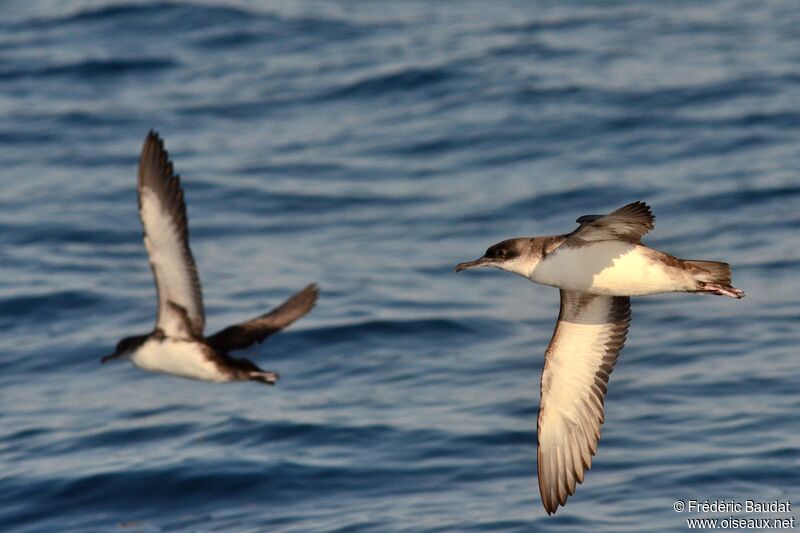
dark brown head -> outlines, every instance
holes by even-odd
[[[146,342],[150,335],[141,335],[139,336],[135,336],[123,338],[117,345],[114,352],[102,358],[100,362],[105,363],[113,359],[129,357],[142,345]]]
[[[455,268],[456,272],[467,269],[485,266],[493,266],[511,272],[527,276],[540,258],[541,254],[535,254],[532,244],[536,239],[526,238],[516,238],[506,240],[489,247],[483,256],[475,260],[458,264]]]

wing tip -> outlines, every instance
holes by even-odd
[[[590,225],[594,222],[608,218],[613,220],[626,219],[640,224],[646,229],[645,233],[651,230],[655,227],[655,217],[650,206],[644,201],[639,200],[629,203],[605,215],[584,215],[577,218],[575,222],[582,225],[586,224]]]
[[[166,153],[166,150],[164,148],[164,143],[163,139],[155,129],[150,129],[146,135],[142,151],[143,156],[147,152],[154,151],[156,154],[161,153]]]
[[[164,145],[164,141],[155,130],[150,129],[146,137],[140,154],[138,174],[138,187],[140,191],[139,204],[141,209],[141,190],[146,189],[154,191],[157,196],[172,204],[172,209],[182,225],[188,225],[186,221],[187,217],[182,183],[179,175],[175,173],[173,163],[170,159],[169,154]]]
[[[306,310],[303,315],[310,311],[317,303],[320,291],[318,284],[315,282],[309,284],[298,292],[295,296],[291,297],[290,300],[302,305]]]
[[[169,157],[169,153],[165,148],[163,139],[155,130],[150,129],[144,141],[141,151],[139,161],[139,186],[141,187],[145,181],[150,181],[150,176],[154,174],[159,176],[162,180],[165,179],[169,182],[173,179],[179,182],[175,185],[180,189],[180,182],[179,177],[174,172],[173,164]]]
[[[319,286],[315,283],[311,283],[287,299],[276,308],[266,313],[258,318],[265,318],[270,317],[276,322],[272,325],[278,329],[276,330],[281,330],[308,314],[315,307],[319,294]]]
[[[539,472],[538,473],[538,480],[541,500],[546,513],[550,516],[556,513],[560,507],[566,506],[569,497],[574,495],[578,485],[583,483],[585,472],[589,470],[591,466],[584,468],[581,476],[577,476],[570,482],[563,480],[563,485],[559,484],[560,476],[556,476],[556,479],[548,481],[553,487],[548,486],[548,482],[545,481],[547,474],[543,475],[541,464],[542,458],[540,451],[538,457]]]
[[[303,293],[307,292],[312,293],[316,296],[318,296],[320,291],[319,286],[316,282],[311,282],[313,283],[310,283],[300,291]]]
[[[613,213],[618,214],[624,214],[649,219],[649,225],[654,227],[654,222],[656,218],[652,211],[651,207],[646,202],[641,200],[638,200],[625,205]]]

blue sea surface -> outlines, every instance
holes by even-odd
[[[800,14],[796,0],[667,0],[655,2],[196,1],[9,0],[0,5],[0,531],[349,531],[686,531],[686,518],[741,517],[800,518],[800,514],[675,512],[676,500],[790,501],[800,506]],[[607,212],[634,200],[648,201],[659,220],[645,242],[682,258],[729,261],[745,300],[674,293],[633,299],[631,332],[610,381],[600,447],[584,483],[557,514],[548,518],[539,499],[536,471],[536,427],[541,367],[558,311],[558,291],[494,270],[454,273],[453,267],[505,238],[570,232],[578,215]],[[209,333],[262,313],[312,281],[322,288],[318,305],[306,318],[243,354],[283,377],[274,389],[256,383],[219,385],[148,374],[123,363],[101,366],[99,360],[124,336],[149,332],[155,317],[155,293],[138,217],[135,184],[139,149],[150,128],[161,132],[184,184],[194,253],[204,286]]]

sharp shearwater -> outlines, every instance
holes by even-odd
[[[155,328],[150,334],[122,338],[113,354],[102,358],[102,362],[120,358],[129,358],[133,364],[144,370],[169,374],[181,377],[214,382],[254,381],[272,385],[280,378],[276,372],[264,371],[248,359],[229,356],[230,352],[242,349],[263,340],[305,315],[314,305],[318,295],[316,284],[309,285],[268,313],[237,325],[233,325],[205,338],[203,334],[205,319],[200,280],[189,245],[187,215],[180,179],[173,171],[173,166],[157,132],[150,131],[145,140],[139,161],[138,178],[138,201],[144,241],[156,285],[158,304]]]
[[[491,266],[526,277],[534,282],[559,288],[561,300],[559,317],[550,343],[546,351],[541,383],[541,397],[538,421],[538,475],[541,498],[546,511],[551,514],[573,494],[577,483],[581,483],[596,451],[604,418],[603,407],[609,376],[625,341],[630,321],[630,296],[672,292],[690,292],[743,298],[744,292],[731,286],[730,265],[721,262],[680,259],[641,244],[641,238],[654,227],[655,218],[644,202],[634,202],[606,215],[588,215],[578,218],[579,227],[569,234],[554,236],[509,239],[489,247],[482,258],[457,265],[456,271],[483,266]]]

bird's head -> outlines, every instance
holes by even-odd
[[[476,260],[460,263],[455,268],[456,272],[467,269],[485,266],[491,266],[527,277],[540,259],[540,254],[533,253],[531,238],[513,238],[501,242],[489,247],[484,255]]]
[[[102,358],[100,362],[105,363],[114,359],[130,357],[147,339],[149,335],[143,335],[139,336],[135,336],[123,338],[117,345],[114,352]]]

